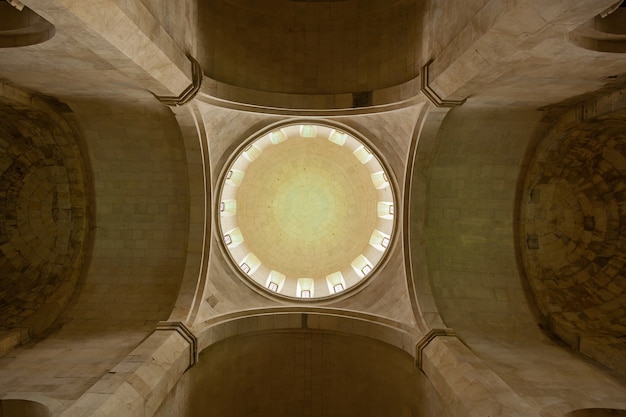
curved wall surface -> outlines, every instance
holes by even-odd
[[[254,334],[230,338],[209,347],[201,353],[199,362],[185,374],[154,416],[174,417],[191,415],[202,416],[282,416],[307,415],[341,416],[356,415],[365,417],[386,415],[401,416],[447,416],[451,415],[426,378],[415,368],[412,357],[406,353],[383,343],[364,338],[320,331],[297,331]]]
[[[39,98],[14,94],[24,99],[17,103],[7,96],[0,98],[0,270],[2,274],[0,285],[0,321],[2,330],[26,328],[31,336],[42,332],[56,319],[68,301],[78,280],[85,270],[82,266],[89,241],[87,237],[90,222],[88,181],[77,133],[61,115],[53,110],[51,103]],[[64,106],[56,102],[57,107],[62,110]]]

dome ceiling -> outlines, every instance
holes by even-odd
[[[260,137],[239,154],[226,173],[220,203],[220,219],[223,239],[231,256],[241,270],[261,286],[286,296],[306,298],[322,297],[341,292],[370,274],[389,246],[393,225],[393,196],[387,175],[372,151],[352,136],[328,126],[302,124],[284,126]]]
[[[528,201],[522,206],[523,246],[527,274],[541,312],[560,333],[578,334],[583,333],[623,336],[626,331],[626,243],[622,235],[626,229],[626,121],[609,119],[582,123],[567,130],[555,133],[545,141],[530,167],[526,181],[526,194]]]
[[[1,329],[33,326],[31,333],[40,331],[53,320],[70,297],[80,273],[86,242],[88,211],[82,158],[72,130],[62,119],[55,120],[46,113],[29,106],[0,100],[0,270],[2,277],[0,284],[0,317]]]

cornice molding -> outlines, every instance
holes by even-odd
[[[190,351],[189,366],[186,368],[188,369],[195,365],[198,360],[198,339],[184,323],[177,321],[170,322],[168,321],[162,321],[157,324],[156,331],[175,331],[180,335],[189,343],[190,347]]]
[[[433,340],[437,337],[442,336],[456,336],[456,332],[450,328],[438,329],[440,328],[431,329],[431,330],[423,336],[421,340],[417,342],[415,349],[415,359],[416,365],[419,370],[423,371],[422,367],[422,363],[423,351],[429,344]]]
[[[422,93],[426,96],[431,103],[437,107],[456,107],[464,104],[467,98],[460,100],[446,100],[442,98],[430,87],[429,82],[429,68],[433,61],[432,58],[422,67],[420,81],[420,89]]]
[[[161,96],[155,95],[156,98],[164,104],[170,106],[183,106],[194,98],[200,89],[202,84],[203,74],[201,66],[197,60],[190,55],[186,55],[191,62],[192,70],[192,82],[179,96]]]

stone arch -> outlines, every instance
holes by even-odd
[[[622,409],[602,408],[586,408],[584,409],[578,409],[564,415],[564,417],[622,417],[626,416],[626,410]]]
[[[316,410],[312,414],[331,415],[421,415],[420,410],[437,406],[433,415],[445,415],[440,397],[423,374],[413,364],[413,358],[404,351],[375,340],[343,333],[311,329],[301,329],[297,331],[252,332],[237,335],[214,344],[201,353],[198,363],[184,374],[155,415],[187,415],[193,410],[193,414],[205,416],[224,415],[243,415],[249,412],[258,415],[306,415],[308,410]],[[420,392],[429,392],[426,399],[420,397]]]
[[[438,131],[445,117],[450,109],[425,106],[414,132],[410,151],[405,182],[404,221],[405,252],[408,284],[412,305],[416,319],[425,332],[433,328],[442,328],[446,327],[438,311],[433,298],[428,269],[426,252],[423,244],[425,223],[427,184],[427,179],[423,172],[428,171],[434,153]]]
[[[300,308],[294,307],[259,309],[218,317],[193,327],[193,331],[197,338],[197,351],[201,352],[212,345],[225,339],[245,334],[300,330],[315,330],[336,332],[373,339],[400,349],[411,355],[415,355],[415,347],[419,337],[411,329],[391,320],[376,316],[363,313],[325,308],[309,308],[304,311]]]

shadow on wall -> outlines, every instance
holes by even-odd
[[[52,415],[49,408],[42,404],[37,402],[25,400],[0,400],[0,417],[48,417]]]
[[[418,371],[411,356],[397,348],[369,339],[328,332],[314,331],[294,331],[289,333],[273,332],[232,337],[210,346],[201,353],[198,363],[183,376],[156,413],[154,417],[179,417],[191,415],[205,417],[254,415],[265,416],[323,415],[329,417],[347,416],[351,415],[364,417],[385,415],[422,417],[434,415],[444,417],[452,417],[445,403],[422,373]]]
[[[563,417],[626,417],[626,410],[611,409],[603,408],[592,408],[588,409],[584,409],[576,410],[567,414]]]
[[[55,32],[55,26],[25,6],[21,10],[4,1],[0,1],[0,48],[17,47],[39,44],[52,38]]]

